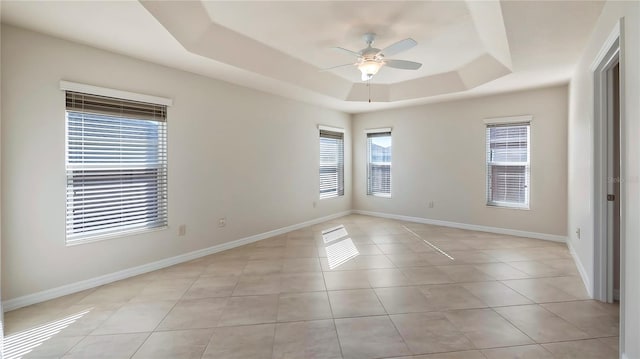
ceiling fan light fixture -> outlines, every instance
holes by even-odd
[[[357,57],[356,62],[332,67],[321,70],[322,71],[331,70],[348,66],[354,66],[358,68],[361,73],[361,77],[362,81],[369,81],[374,77],[383,66],[396,69],[411,70],[417,70],[423,65],[417,62],[402,60],[388,59],[386,55],[394,55],[404,51],[408,50],[417,45],[416,41],[410,38],[404,39],[382,49],[372,47],[375,37],[375,33],[366,33],[364,37],[367,47],[359,51],[352,51],[338,46],[333,48]]]
[[[358,69],[361,71],[362,75],[362,80],[365,81],[370,80],[379,70],[382,66],[383,64],[384,63],[373,60],[365,60],[358,64]]]

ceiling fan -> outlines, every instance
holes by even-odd
[[[362,81],[370,80],[383,66],[399,69],[410,70],[418,70],[423,64],[404,60],[386,59],[386,56],[391,56],[407,50],[417,45],[416,41],[410,38],[399,41],[381,50],[372,46],[375,41],[376,34],[372,33],[367,33],[362,37],[368,46],[358,52],[339,47],[334,48],[358,57],[356,62],[332,67],[322,70],[325,71],[348,66],[355,66],[361,71],[362,77]]]

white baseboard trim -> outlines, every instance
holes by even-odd
[[[384,213],[359,210],[352,210],[353,213],[372,216],[399,220],[427,224],[449,227],[461,229],[493,233],[509,235],[546,240],[550,241],[566,243],[567,239],[566,236],[562,236],[544,233],[532,232],[510,229],[470,224],[431,219]]]
[[[569,249],[571,255],[575,263],[584,285],[590,298],[594,299],[594,289],[591,283],[583,264],[580,259],[570,241],[567,241],[567,245]]]
[[[345,211],[330,215],[247,237],[179,255],[112,273],[69,284],[27,295],[7,300],[2,302],[2,309],[6,312],[30,305],[42,302],[96,287],[113,282],[167,267],[247,244],[293,231],[302,228],[351,214],[353,211]]]

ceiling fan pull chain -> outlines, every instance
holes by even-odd
[[[371,91],[370,80],[371,82],[370,78],[367,82],[368,92],[368,98],[369,96],[368,102],[371,103]]]

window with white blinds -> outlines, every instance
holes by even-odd
[[[344,132],[327,129],[321,127],[319,131],[320,153],[320,165],[319,169],[320,187],[320,199],[342,196],[344,195]]]
[[[168,222],[167,209],[167,137],[166,106],[125,100],[70,91],[66,91],[66,233],[67,243],[77,243],[103,236],[144,229],[166,227]]]
[[[493,206],[524,208],[529,208],[530,156],[530,122],[521,122],[523,123],[488,124],[486,128],[487,170],[487,204]]]
[[[386,130],[381,132],[367,132],[367,155],[368,159],[367,172],[367,194],[376,196],[391,197],[392,145],[391,130]]]

